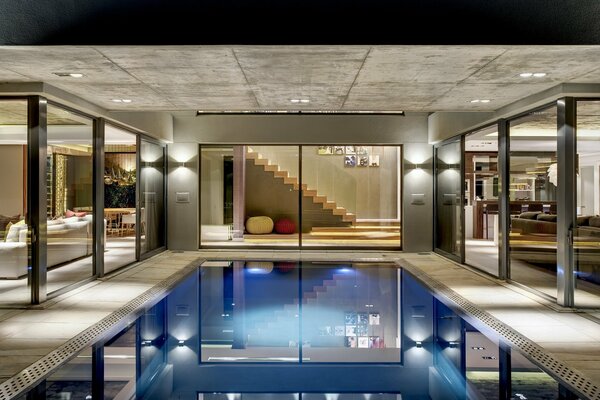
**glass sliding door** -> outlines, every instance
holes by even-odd
[[[140,158],[141,156],[140,191],[140,254],[142,255],[165,246],[165,226],[164,183],[165,175],[164,146],[149,141],[145,139],[141,139]]]
[[[47,109],[48,127],[46,180],[47,184],[47,286],[48,294],[91,277],[93,273],[93,161],[92,156],[93,120],[50,103]]]
[[[461,160],[462,152],[460,139],[441,145],[435,149],[435,191],[436,195],[435,224],[435,248],[461,262],[462,255],[462,210],[461,197],[462,185]]]
[[[28,150],[27,129],[28,112],[26,100],[0,100],[0,186],[2,190],[0,197],[0,304],[26,304],[30,302],[30,280],[28,272],[29,258],[31,251],[28,239],[27,210],[27,154]]]
[[[237,145],[235,146],[203,146],[201,150],[201,246],[299,246],[299,198],[300,194],[299,173],[299,146],[271,146]]]
[[[593,101],[577,101],[577,107],[576,130],[577,168],[575,177],[577,186],[576,219],[576,226],[574,230],[574,241],[575,305],[579,307],[600,307],[600,217],[597,217],[600,213],[600,100]]]
[[[399,248],[401,244],[400,232],[401,198],[400,166],[401,150],[400,146],[325,145],[321,146],[302,146],[302,246],[361,247],[384,247]]]
[[[137,244],[136,225],[138,221],[136,213],[137,150],[137,135],[108,124],[105,128],[104,197],[105,250],[104,257],[104,272],[106,273],[136,261],[136,248]]]
[[[524,116],[509,122],[510,169],[508,185],[511,220],[509,238],[510,268],[510,276],[512,280],[556,298],[557,288],[556,266],[557,260],[557,188],[558,184],[557,173],[559,167],[557,157],[557,107],[554,105],[547,108],[531,112]]]
[[[465,229],[465,262],[495,276],[498,276],[499,216],[498,140],[497,125],[471,133],[465,136]]]

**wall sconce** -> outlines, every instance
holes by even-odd
[[[153,341],[151,340],[142,340],[141,343],[142,346],[151,346],[153,343]]]
[[[185,340],[178,340],[178,347],[184,347],[185,345]]]
[[[449,348],[457,348],[459,343],[454,341],[450,341],[452,342],[449,342]]]
[[[415,344],[416,348],[422,348],[423,346],[423,345],[422,341],[415,341]]]

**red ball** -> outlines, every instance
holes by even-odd
[[[287,218],[284,218],[277,220],[274,226],[274,229],[276,233],[281,234],[292,234],[295,232],[296,228],[295,224],[291,219]]]

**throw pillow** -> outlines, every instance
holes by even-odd
[[[17,214],[18,215],[10,216],[0,215],[0,232],[8,231],[8,227],[7,227],[9,223],[14,223],[18,222],[21,217]]]
[[[79,217],[82,218],[80,217],[84,217],[88,214],[85,212],[75,212],[75,216]]]
[[[533,211],[531,212],[524,212],[519,215],[519,218],[526,219],[537,219],[538,214],[542,213],[541,212]]]
[[[589,226],[594,227],[600,227],[600,217],[596,216],[589,218]]]
[[[76,216],[76,213],[74,211],[70,210],[66,210],[65,215],[66,218],[70,218]]]
[[[592,216],[588,215],[589,216],[578,216],[577,219],[577,226],[587,226],[589,225],[589,221]]]
[[[541,221],[550,222],[556,222],[557,220],[557,215],[551,214],[538,214],[537,216],[537,220]]]

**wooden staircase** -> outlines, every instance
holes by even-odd
[[[330,210],[333,215],[340,216],[343,222],[354,224],[356,221],[356,215],[349,212],[346,208],[338,206],[335,201],[331,201],[325,196],[319,195],[315,189],[311,189],[304,183],[301,188],[297,177],[290,176],[288,171],[282,170],[280,169],[279,165],[271,164],[267,158],[263,158],[260,154],[249,149],[246,153],[246,159],[253,161],[256,166],[261,166],[265,172],[272,172],[275,179],[281,179],[285,185],[289,185],[295,190],[301,190],[302,196],[311,199],[314,204],[320,204],[324,210]]]

